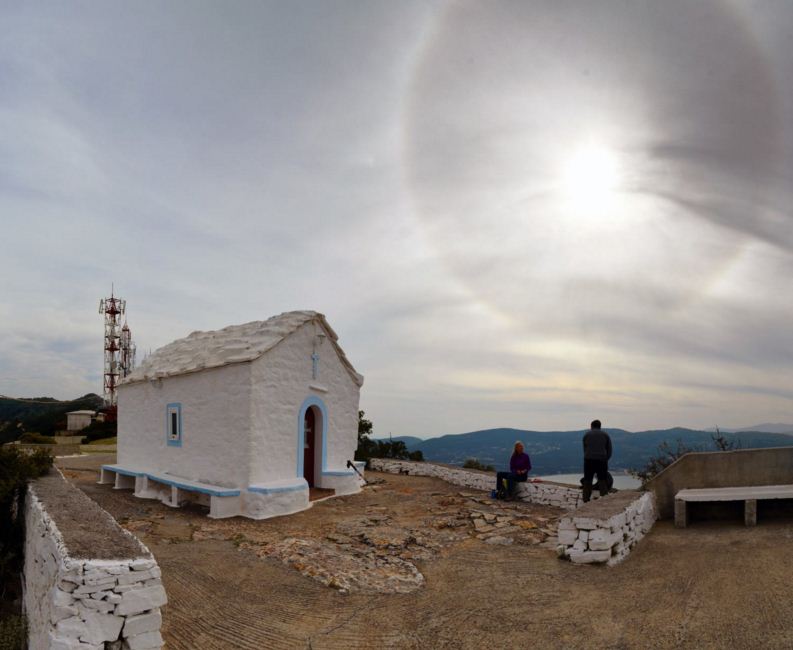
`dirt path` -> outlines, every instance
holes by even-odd
[[[765,521],[753,530],[736,523],[697,524],[680,531],[661,521],[623,564],[615,568],[575,566],[557,559],[553,551],[519,536],[509,545],[489,544],[477,538],[471,521],[467,535],[429,550],[411,543],[387,552],[426,554],[426,559],[411,560],[424,576],[424,585],[407,593],[366,592],[354,584],[346,594],[300,572],[282,558],[262,554],[262,549],[284,539],[322,540],[338,533],[337,524],[364,516],[389,516],[389,529],[415,531],[423,527],[441,534],[461,532],[459,527],[437,529],[427,521],[459,510],[461,520],[483,505],[460,494],[460,489],[435,479],[382,475],[383,484],[358,495],[324,501],[297,515],[259,522],[238,519],[211,522],[198,510],[176,510],[95,484],[96,475],[87,471],[90,461],[70,462],[66,475],[124,524],[136,532],[158,557],[169,598],[163,629],[168,649],[211,650],[225,648],[497,648],[520,647],[561,648],[793,648],[793,600],[789,597],[793,574],[793,521]],[[528,508],[526,518],[545,519],[560,514],[549,508]]]

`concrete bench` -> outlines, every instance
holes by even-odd
[[[145,472],[113,465],[102,465],[99,484],[114,484],[115,489],[133,489],[136,497],[142,498],[157,499],[171,507],[179,507],[184,501],[192,501],[209,507],[209,518],[221,518],[240,514],[241,498],[241,490],[185,479],[165,474]]]
[[[684,528],[689,524],[689,515],[687,503],[696,502],[711,502],[744,501],[744,521],[746,526],[756,526],[757,514],[757,501],[768,499],[793,499],[793,485],[775,485],[773,486],[760,486],[688,489],[680,490],[675,496],[675,527]]]

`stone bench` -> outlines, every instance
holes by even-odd
[[[793,485],[775,485],[771,486],[759,486],[737,487],[683,489],[675,494],[675,527],[684,528],[689,524],[689,511],[686,504],[693,502],[713,502],[744,501],[744,521],[746,526],[756,526],[757,514],[757,501],[768,499],[793,499]]]
[[[113,484],[116,489],[133,489],[136,497],[142,498],[157,499],[166,505],[178,508],[184,501],[192,501],[209,507],[209,518],[222,518],[240,514],[240,490],[201,482],[193,481],[165,474],[138,471],[116,465],[102,465],[99,484]]]

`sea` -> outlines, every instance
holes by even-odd
[[[639,480],[628,474],[622,474],[612,473],[614,480],[614,488],[626,490],[639,488],[641,484]],[[578,472],[574,474],[566,474],[548,475],[537,477],[546,480],[571,485],[580,486],[580,479],[584,476]]]

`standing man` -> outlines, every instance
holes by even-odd
[[[584,464],[583,495],[584,503],[591,499],[593,475],[597,475],[599,491],[601,496],[605,496],[608,492],[608,462],[612,454],[612,445],[610,437],[607,432],[603,431],[599,420],[593,420],[589,431],[583,437]]]

